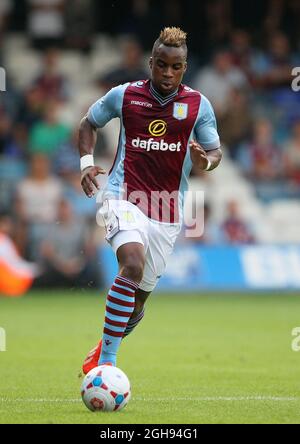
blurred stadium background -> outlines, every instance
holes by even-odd
[[[0,93],[0,174],[1,240],[10,238],[23,259],[33,262],[44,270],[34,282],[35,286],[102,287],[110,281],[115,266],[104,244],[102,231],[95,223],[96,202],[85,197],[80,187],[79,162],[76,145],[76,134],[78,123],[90,105],[114,85],[149,77],[147,65],[152,43],[163,26],[170,25],[180,26],[188,32],[189,66],[184,82],[208,96],[215,109],[225,156],[221,167],[211,174],[192,173],[191,190],[205,190],[205,231],[202,237],[189,239],[181,238],[165,277],[160,284],[162,289],[187,289],[187,282],[193,282],[194,289],[300,288],[300,93],[292,90],[292,69],[300,65],[300,3],[296,0],[276,0],[245,2],[222,0],[196,2],[188,0],[159,1],[151,0],[114,1],[76,0],[0,0],[0,64],[6,71],[6,91]],[[113,160],[118,136],[118,123],[114,121],[99,134],[96,155],[99,164],[108,169]],[[2,250],[2,256],[7,254],[7,245]]]

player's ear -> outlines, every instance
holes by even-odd
[[[153,59],[154,58],[150,57],[149,62],[149,66],[152,71],[153,63]]]
[[[187,68],[187,62],[185,62],[184,65],[184,74],[186,72]]]

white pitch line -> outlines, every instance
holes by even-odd
[[[267,396],[252,396],[230,397],[225,397],[219,396],[221,397],[174,397],[166,398],[168,397],[162,398],[143,398],[139,397],[133,398],[137,401],[149,401],[153,402],[158,401],[156,402],[165,401],[191,401],[205,402],[228,401],[232,402],[237,401],[237,402],[242,401],[299,401],[300,397],[289,397]]]
[[[138,397],[134,397],[132,401],[155,402],[185,401],[198,402],[208,402],[227,401],[231,402],[254,401],[260,401],[283,402],[287,402],[300,401],[300,397],[291,397],[269,396],[255,396],[225,397],[220,396],[218,397],[162,397],[156,398]],[[0,402],[5,403],[9,402],[30,403],[77,403],[82,402],[80,398],[72,399],[62,399],[32,398],[18,398],[14,399],[6,398],[0,398]]]
[[[81,399],[57,399],[37,398],[17,398],[13,399],[9,398],[0,398],[0,402],[4,402],[3,403],[7,402],[34,403],[74,403],[81,402]]]

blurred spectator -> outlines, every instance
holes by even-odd
[[[289,180],[294,184],[298,185],[300,188],[300,121],[298,121],[294,124],[292,137],[286,144],[284,154],[286,169],[286,174]]]
[[[229,154],[233,157],[235,157],[238,146],[244,140],[248,138],[252,127],[253,119],[251,113],[251,104],[249,100],[249,96],[245,91],[233,88],[230,93],[228,100],[227,107],[223,114],[218,121],[218,127],[221,140],[228,148]]]
[[[78,153],[77,142],[78,134],[78,130],[77,128],[72,131],[71,137],[61,143],[55,153],[52,159],[52,165],[54,173],[58,175],[62,178],[67,178],[70,173],[80,173],[80,159]]]
[[[28,136],[26,128],[22,124],[15,123],[12,128],[7,139],[3,149],[3,152],[7,157],[17,159],[17,158],[21,159],[25,159],[27,155],[27,148]]]
[[[57,177],[51,175],[50,168],[50,162],[45,155],[37,153],[37,154],[32,155],[30,165],[30,174],[20,182],[18,186],[17,196],[18,200],[17,211],[17,215],[22,221],[32,223],[38,222],[45,223],[51,223],[56,220],[58,203],[62,195],[62,187],[61,183]]]
[[[215,222],[211,216],[211,208],[210,204],[206,201],[203,206],[197,208],[193,217],[197,217],[196,223],[190,215],[185,215],[185,225],[180,234],[179,241],[181,243],[191,242],[196,244],[215,245],[222,243],[223,240],[221,231],[219,225]]]
[[[23,158],[19,158],[18,154],[14,155],[11,155],[9,143],[5,145],[5,151],[0,156],[0,210],[12,211],[12,204],[15,194],[17,186],[20,181],[27,173],[27,165]],[[13,131],[18,131],[16,126]],[[11,143],[14,143],[14,139],[11,139]]]
[[[66,78],[59,71],[58,64],[60,56],[60,52],[54,48],[49,48],[45,53],[43,60],[43,66],[41,74],[37,78],[34,82],[34,86],[38,88],[42,94],[43,100],[55,100],[59,102],[63,102],[69,98],[68,86],[68,82]]]
[[[94,287],[98,282],[98,278],[94,271],[95,267],[95,256],[96,252],[89,235],[89,228],[81,219],[74,216],[70,203],[65,200],[61,200],[58,209],[58,220],[56,224],[52,224],[47,234],[47,238],[42,241],[40,248],[41,265],[44,272],[42,276],[37,280],[36,285],[49,287],[52,286],[60,287],[65,286],[73,286]]]
[[[59,201],[62,197],[63,189],[61,182],[57,177],[51,175],[49,158],[42,154],[34,154],[31,159],[29,175],[19,182],[17,190],[16,201],[16,217],[19,222],[18,228],[21,232],[18,237],[24,240],[24,252],[29,249],[28,256],[36,260],[38,256],[38,246],[40,242],[47,234],[50,225],[56,221]]]
[[[0,5],[0,37],[1,39],[1,35],[5,30],[8,25],[9,18],[11,11],[12,13],[13,4],[12,0],[1,0]]]
[[[272,34],[280,28],[280,22],[283,11],[283,7],[286,2],[286,0],[269,0],[268,4],[268,8],[267,12],[263,25],[264,30],[266,33],[268,35]]]
[[[106,6],[102,4],[104,17],[110,16],[110,21],[106,19],[104,25],[106,32],[124,35],[129,34],[136,36],[143,47],[148,50],[152,49],[153,41],[153,35],[158,35],[164,23],[170,23],[163,15],[163,8],[164,4],[159,0],[131,0],[128,2],[119,2],[118,7],[118,15],[115,10],[112,14],[112,9],[110,5]],[[120,14],[119,19],[116,17]]]
[[[10,214],[2,211],[0,213],[0,236],[3,235],[5,236],[12,237],[13,233],[13,222],[11,217]]]
[[[85,51],[90,51],[94,28],[94,9],[92,0],[66,0],[65,9],[66,38],[66,46],[69,48]],[[78,32],[79,28],[81,32]]]
[[[247,87],[247,81],[246,77],[241,70],[233,65],[231,53],[227,50],[217,51],[213,58],[212,64],[200,70],[193,82],[193,87],[205,95],[211,102],[218,117],[222,116],[226,111],[228,100],[233,88],[239,89]]]
[[[260,53],[255,59],[252,66],[254,77],[255,75],[254,82],[255,86],[266,89],[269,88],[273,88],[287,87],[290,89],[292,78],[291,72],[293,67],[293,58],[289,42],[287,36],[280,32],[273,33],[269,39],[268,52]]]
[[[1,154],[5,153],[8,142],[9,143],[11,132],[12,126],[12,122],[7,113],[0,107],[0,154]]]
[[[268,4],[268,8],[264,22],[264,29],[267,35],[270,35],[279,30],[282,30],[290,36],[292,41],[294,45],[299,47],[300,41],[300,32],[299,28],[300,16],[300,2],[297,0],[269,0]]]
[[[281,23],[278,28],[283,30],[290,35],[291,41],[293,43],[299,54],[300,44],[300,30],[299,26],[300,20],[300,2],[297,0],[289,0],[287,1],[281,0],[284,6]]]
[[[66,125],[58,120],[58,103],[49,101],[46,106],[44,113],[44,119],[33,126],[30,132],[29,139],[29,152],[38,152],[43,153],[49,156],[53,156],[58,149],[60,145],[69,139],[72,130]]]
[[[271,122],[265,119],[259,119],[254,124],[252,141],[248,141],[241,146],[239,152],[239,161],[245,174],[252,180],[255,182],[259,181],[266,182],[278,179],[282,176],[282,158],[280,150],[274,140],[273,130]]]
[[[28,31],[34,46],[38,49],[43,49],[54,46],[61,47],[65,33],[64,14],[65,0],[27,0],[29,10],[28,15]]]
[[[283,129],[291,125],[295,118],[300,118],[300,95],[295,93],[291,87],[292,79],[292,70],[294,66],[299,66],[299,58],[292,53],[290,43],[288,37],[281,32],[278,31],[271,34],[268,43],[267,51],[258,53],[253,60],[252,67],[252,78],[253,84],[258,93],[257,97],[265,110],[273,109],[270,116],[276,126],[280,126]]]
[[[247,31],[240,29],[234,29],[231,34],[230,39],[230,50],[232,55],[233,65],[240,67],[245,73],[249,65],[249,57],[251,53],[252,49],[250,43],[250,35]]]
[[[227,208],[226,210],[227,214],[221,226],[225,242],[232,244],[245,244],[254,243],[255,240],[250,228],[246,222],[240,216],[237,202],[233,201],[227,202]]]
[[[42,119],[45,102],[44,102],[41,90],[37,87],[33,86],[24,92],[24,96],[22,98],[19,108],[18,114],[16,120],[28,130],[32,129],[32,126]]]
[[[123,39],[121,45],[121,62],[119,66],[112,70],[108,72],[104,76],[99,79],[99,84],[106,90],[118,85],[133,81],[146,79],[149,77],[149,73],[145,70],[144,66],[143,57],[143,53],[141,48],[137,40],[132,37],[128,37]]]
[[[227,43],[228,36],[230,32],[231,28],[231,2],[227,0],[212,0],[205,3],[207,26],[207,44],[213,48],[218,47]]]
[[[61,145],[59,147],[53,158],[53,168],[55,173],[63,179],[64,187],[64,197],[71,205],[75,217],[79,217],[87,221],[94,221],[97,208],[96,203],[96,199],[87,199],[82,189],[81,185],[80,164],[77,145],[78,130],[75,129],[72,134],[72,138]],[[102,157],[96,159],[98,165],[99,163],[108,172],[112,164],[112,160],[102,156]],[[106,179],[107,175],[96,178],[101,188],[102,186],[102,182]],[[96,156],[97,154],[97,147],[96,149]],[[102,155],[102,148],[100,152]]]
[[[73,130],[70,138],[60,144],[53,158],[53,164],[54,172],[61,177],[68,179],[69,175],[74,173],[80,176],[80,158],[78,154],[78,128],[73,128]],[[115,156],[115,148],[113,145],[113,157],[111,158],[108,149],[106,137],[102,132],[98,132],[97,136],[97,140],[95,148],[95,155],[100,165],[104,165],[104,169],[110,170]],[[101,182],[101,178],[97,179]]]
[[[94,221],[97,208],[95,199],[87,199],[82,189],[81,184],[81,178],[80,173],[78,167],[77,171],[69,172],[65,177],[65,185],[64,196],[71,206],[75,216],[86,220],[87,221]]]
[[[231,34],[230,42],[230,46],[229,46],[232,57],[233,64],[237,67],[242,70],[247,77],[249,82],[252,82],[252,65],[254,60],[257,55],[257,50],[251,46],[251,37],[250,33],[245,30],[239,29],[234,29]]]

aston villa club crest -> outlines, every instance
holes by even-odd
[[[188,112],[188,104],[184,103],[176,102],[173,105],[173,117],[178,120],[182,120],[187,118]]]

